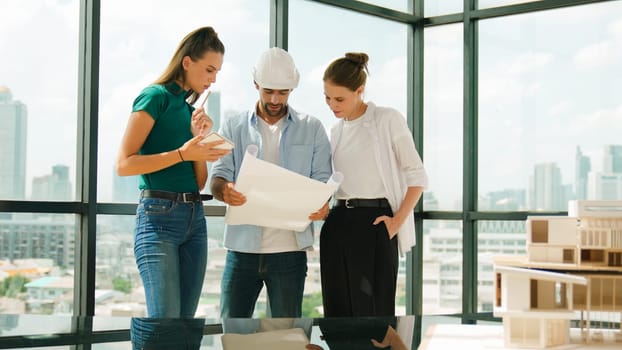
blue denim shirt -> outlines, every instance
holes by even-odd
[[[311,116],[299,113],[289,106],[279,146],[280,166],[297,173],[319,181],[326,182],[332,174],[331,155],[331,146],[324,127],[319,120]],[[252,110],[224,120],[219,132],[235,143],[235,147],[230,154],[212,164],[212,177],[220,177],[228,181],[236,181],[246,149],[251,144],[257,145],[259,150],[257,157],[262,160],[262,139],[257,127],[257,114]],[[239,252],[258,253],[261,247],[262,227],[251,225],[226,225],[224,244],[226,248]],[[304,231],[296,233],[298,247],[302,249],[312,246],[314,238],[313,225],[309,225]]]

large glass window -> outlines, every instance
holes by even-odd
[[[566,211],[568,199],[622,199],[622,143],[619,136],[622,131],[622,106],[618,95],[622,58],[621,22],[622,2],[603,3],[486,20],[480,22],[479,67],[479,197],[480,210],[527,210]]]
[[[342,56],[347,52],[366,52],[369,56],[369,76],[363,98],[367,101],[373,101],[378,105],[396,107],[405,117],[407,100],[406,89],[406,60],[407,26],[374,17],[306,1],[292,1],[290,5],[289,30],[289,49],[301,74],[301,82],[290,98],[291,105],[320,119],[328,130],[337,120],[325,103],[322,78],[324,71],[330,62]],[[308,43],[321,40],[322,45],[310,50]],[[315,25],[317,18],[322,18],[322,26]],[[348,31],[342,30],[349,27]]]
[[[0,199],[28,199],[46,201],[73,200],[75,196],[77,113],[77,98],[79,1],[73,0],[59,2],[6,0],[2,2],[0,14],[0,50],[2,54],[0,71]]]
[[[75,215],[14,213],[0,213],[0,312],[8,314],[72,314],[74,298],[74,268],[76,239],[76,219]]]
[[[423,282],[422,288],[423,308],[423,314],[427,315],[438,314],[451,314],[460,313],[462,309],[462,279],[463,257],[462,226],[460,221],[432,220],[425,220],[423,227],[423,272],[422,276]]]
[[[130,114],[133,101],[142,89],[157,79],[168,63],[181,39],[192,30],[204,26],[213,26],[225,46],[224,64],[215,84],[210,88],[211,92],[206,106],[208,113],[215,122],[214,129],[218,128],[222,118],[253,107],[257,96],[251,76],[252,67],[261,52],[269,47],[269,4],[267,0],[261,1],[249,0],[214,2],[186,1],[181,4],[163,0],[153,1],[143,0],[130,2],[115,0],[101,2],[101,12],[100,115],[99,124],[98,201],[136,202],[138,198],[137,177],[117,177],[114,169],[118,148]]]
[[[359,0],[362,2],[384,7],[396,10],[403,12],[409,12],[409,6],[410,0]]]
[[[95,315],[100,316],[131,316],[142,317],[146,316],[145,296],[141,279],[135,262],[133,240],[134,216],[128,216],[98,215],[96,266],[96,296]],[[220,281],[223,273],[226,249],[223,247],[224,217],[206,217],[208,229],[208,262],[202,294],[196,316],[216,319],[220,317],[219,301],[220,297]],[[265,298],[261,301],[265,306]],[[257,312],[265,312],[265,308]]]
[[[462,79],[463,75],[462,54],[462,24],[446,26],[433,27],[424,29],[424,142],[424,160],[430,183],[428,188],[424,194],[424,210],[462,210],[462,126],[463,112]]]
[[[482,9],[500,6],[519,4],[524,3],[534,2],[539,0],[477,0],[478,8]]]
[[[446,0],[442,1],[432,0],[424,0],[424,11],[425,17],[444,15],[462,12],[464,0]]]
[[[292,1],[290,5],[289,30],[289,50],[294,58],[301,75],[301,82],[298,89],[293,92],[290,98],[291,106],[317,117],[322,121],[328,131],[337,120],[325,103],[322,78],[324,70],[332,60],[343,56],[347,52],[366,52],[369,56],[369,75],[363,99],[367,101],[372,101],[378,105],[394,107],[406,117],[406,78],[406,57],[407,29],[405,25],[320,4],[304,1]],[[398,287],[396,305],[396,314],[405,314],[405,280],[406,272],[404,260],[401,259],[398,274]],[[318,262],[312,259],[319,259],[319,255],[309,255],[310,267]],[[319,42],[323,43],[310,50],[308,43]],[[322,18],[322,26],[316,26],[317,18]],[[346,32],[342,28],[350,28]]]

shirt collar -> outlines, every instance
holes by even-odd
[[[165,83],[165,87],[171,94],[176,95],[180,95],[187,96],[185,95],[189,92],[185,90],[180,86],[180,85],[173,81],[166,84]]]

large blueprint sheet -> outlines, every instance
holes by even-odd
[[[235,186],[236,190],[246,196],[247,202],[241,206],[228,206],[225,218],[225,222],[232,225],[245,224],[285,229],[297,231],[302,231],[310,224],[309,215],[322,207],[337,189],[342,179],[341,174],[337,173],[326,183],[311,179],[271,163],[255,158],[256,150],[253,146],[249,146],[244,157]]]

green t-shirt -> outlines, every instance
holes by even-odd
[[[176,150],[192,137],[190,129],[191,115],[194,108],[185,101],[186,91],[174,82],[166,85],[155,84],[145,88],[134,101],[132,111],[145,111],[154,119],[155,123],[153,127],[139,152],[146,155]],[[140,175],[140,189],[151,189],[178,192],[186,192],[199,191],[191,161],[185,161],[149,174]]]

